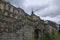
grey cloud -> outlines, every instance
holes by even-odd
[[[44,17],[44,19],[46,19],[46,17],[51,17],[49,18],[50,20],[56,21],[57,23],[60,23],[60,18],[59,18],[60,17],[59,15],[60,15],[60,0],[49,0],[49,3],[48,4],[42,5],[43,6],[39,5],[39,6],[32,6],[31,5],[27,7],[26,8],[24,3],[26,0],[5,0],[11,3],[12,4],[17,6],[20,7],[25,10],[26,13],[31,14],[32,7],[36,15],[38,15],[39,17]],[[54,18],[56,18],[54,19]],[[33,1],[33,0],[32,0]],[[28,4],[28,3],[27,3]],[[24,4],[24,5],[23,4]],[[58,17],[59,16],[59,17]],[[56,19],[56,20],[55,20]]]
[[[55,1],[53,0],[52,4],[49,5],[49,7],[46,8],[38,11],[37,13],[41,16],[47,16],[54,17],[58,15],[60,15],[60,5],[57,5],[60,3],[59,0],[57,4],[56,0]],[[49,8],[51,5],[52,9],[50,8]],[[41,15],[41,13],[42,13],[42,14]]]
[[[60,15],[59,15],[55,17],[48,17],[50,16],[42,17],[40,17],[44,20],[50,20],[55,22],[59,24],[60,22]]]
[[[29,14],[31,14],[31,12],[33,9],[34,13],[37,11],[44,9],[48,7],[48,5],[45,5],[41,6],[30,6],[26,8],[22,8]]]
[[[6,0],[4,1],[9,2],[13,5],[17,6],[18,7],[22,7],[22,5],[24,1],[25,0]]]
[[[30,14],[32,7],[34,11],[38,11],[35,13],[37,13],[41,16],[49,16],[53,17],[60,14],[60,0],[51,0],[50,4],[48,4],[40,6],[41,5],[37,6],[28,6],[27,8],[23,6],[25,5],[22,5],[24,1],[25,0],[5,0],[19,7],[22,7],[29,15],[29,12]],[[48,7],[53,6],[53,9],[51,11],[50,8]],[[47,10],[44,9],[48,8],[48,10]],[[46,12],[43,11],[45,10]],[[55,7],[55,8],[54,9],[54,7]],[[28,11],[27,12],[27,10],[28,10]],[[42,11],[42,12],[41,13],[41,11]]]

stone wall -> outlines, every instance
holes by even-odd
[[[43,36],[44,30],[46,30],[49,28],[46,29],[44,23],[44,21],[39,18],[39,17],[35,15],[31,16],[25,13],[23,9],[14,7],[14,6],[7,2],[1,1],[0,2],[0,40],[33,40],[35,36],[37,36],[35,37],[39,36],[39,39],[42,35]],[[38,35],[37,34],[38,32]],[[35,34],[36,34],[37,35],[35,35]]]

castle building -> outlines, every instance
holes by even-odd
[[[26,13],[25,13],[23,9],[19,8],[17,8],[9,3],[4,1],[5,0],[0,0],[0,40],[33,40],[35,38],[39,38],[43,36],[45,32],[49,31],[47,32],[54,30],[56,33],[57,31],[57,29],[54,25],[54,27],[51,25],[47,23],[45,23],[45,21],[41,19],[37,16],[35,15],[33,11],[32,10],[32,14],[30,15],[29,15]]]

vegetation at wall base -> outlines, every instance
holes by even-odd
[[[60,34],[54,35],[56,34],[52,35],[54,34],[45,33],[43,37],[39,38],[35,38],[35,40],[60,40]]]

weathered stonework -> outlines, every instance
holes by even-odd
[[[46,32],[48,30],[52,31],[52,29],[57,31],[57,28],[53,27],[50,25],[45,25],[44,21],[39,18],[39,17],[34,14],[35,15],[31,16],[25,13],[23,9],[14,7],[14,6],[7,2],[5,2],[1,0],[0,1],[0,40],[33,40],[35,36],[36,37],[39,37],[39,39],[42,35],[43,37],[44,32]]]

